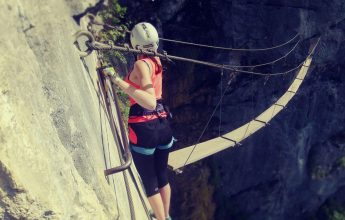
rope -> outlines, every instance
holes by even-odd
[[[234,71],[242,73],[251,74],[256,75],[269,77],[267,76],[273,76],[284,75],[297,69],[301,67],[308,57],[312,56],[313,55],[318,44],[321,38],[319,37],[317,41],[310,52],[307,55],[305,60],[303,61],[297,66],[289,70],[284,72],[268,73],[257,72],[251,71],[241,70],[235,69]]]
[[[129,170],[128,170],[133,182],[138,193],[140,198],[141,203],[142,203],[145,210],[146,214],[149,220],[150,218],[151,220],[151,215],[150,210],[147,206],[144,198],[142,194],[142,192],[139,188],[139,184],[137,182],[135,178],[134,173],[132,169],[132,167],[130,167]],[[144,187],[141,183],[142,188],[144,188]]]
[[[226,66],[240,68],[253,68],[267,65],[276,63],[277,62],[285,58],[289,55],[295,50],[297,46],[301,41],[301,39],[299,39],[296,43],[292,49],[282,56],[272,61],[264,63],[253,65],[241,65],[237,66],[231,65],[232,66],[228,65],[224,65]]]
[[[281,44],[275,46],[264,48],[247,48],[249,49],[243,48],[232,48],[216,46],[201,44],[194,43],[181,41],[177,40],[163,38],[159,38],[159,39],[164,41],[182,44],[196,46],[200,47],[204,47],[214,49],[226,50],[231,51],[264,51],[271,50],[282,47],[288,44],[297,38],[300,34],[301,33],[297,33],[294,37],[287,41]]]
[[[218,107],[221,103],[223,98],[225,95],[225,94],[229,88],[231,83],[234,78],[234,73],[232,73],[230,77],[230,79],[227,83],[227,85],[225,89],[221,95],[220,99],[214,109],[211,115],[208,120],[208,121],[204,127],[204,128],[196,142],[192,150],[188,156],[183,166],[181,167],[184,167],[186,165],[195,149],[197,145],[200,141],[209,125],[209,124],[211,121],[211,120],[215,114]]]
[[[253,114],[254,116],[254,103],[253,98],[254,100],[254,94],[252,90],[251,95],[251,102],[252,108],[250,108],[251,112],[250,113],[251,118]],[[252,120],[247,124],[245,132],[243,134],[242,139],[245,137],[250,126],[250,124],[252,121]],[[251,77],[251,84],[253,81],[253,74]]]
[[[222,101],[221,101],[219,109],[219,125],[218,134],[220,137],[221,132],[222,118]],[[220,95],[224,94],[223,93],[223,78],[224,72],[222,68],[221,72],[220,87]]]

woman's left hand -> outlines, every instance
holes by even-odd
[[[113,67],[108,67],[104,69],[103,70],[103,74],[108,75],[106,76],[110,76],[114,78],[119,77],[118,73],[117,73]]]

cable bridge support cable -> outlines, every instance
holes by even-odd
[[[160,40],[170,42],[187,45],[195,46],[199,47],[203,47],[213,49],[223,50],[234,51],[245,51],[249,52],[258,51],[266,51],[276,49],[284,46],[287,45],[293,41],[298,37],[300,36],[300,33],[297,33],[296,35],[287,41],[281,44],[275,46],[264,48],[236,48],[224,47],[208,45],[182,41],[164,38],[159,38]]]
[[[76,41],[79,37],[84,36],[88,38],[87,44],[88,48],[86,51],[80,51],[80,56],[83,57],[87,56],[94,50],[116,50],[124,52],[131,52],[137,54],[144,54],[150,56],[157,56],[161,58],[169,61],[173,60],[177,60],[187,62],[208,66],[220,69],[229,70],[237,72],[246,74],[250,74],[262,76],[275,76],[284,75],[298,69],[302,65],[304,61],[295,67],[286,71],[273,73],[268,73],[251,71],[239,69],[237,69],[241,66],[236,66],[226,65],[203,61],[187,58],[170,55],[164,52],[164,54],[146,50],[138,49],[140,50],[130,48],[128,45],[121,46],[104,44],[96,41],[90,32],[86,31],[80,31],[76,33],[75,37]],[[309,52],[308,56],[311,54]],[[256,65],[252,65],[255,67]],[[248,67],[250,66],[245,66]]]
[[[226,66],[237,68],[254,68],[262,66],[264,66],[276,63],[280,61],[281,60],[282,60],[287,57],[294,51],[301,41],[301,39],[299,39],[292,48],[292,49],[287,52],[287,53],[280,57],[272,61],[264,63],[253,65],[223,65]]]

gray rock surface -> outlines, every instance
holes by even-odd
[[[0,24],[2,31],[0,35],[0,47],[2,53],[0,57],[0,205],[0,219],[130,219],[129,201],[122,172],[106,178],[103,173],[104,169],[120,165],[119,154],[111,132],[104,105],[105,101],[99,89],[98,77],[95,71],[96,58],[93,54],[84,60],[80,60],[73,43],[73,35],[79,28],[72,19],[73,13],[79,13],[95,1],[84,2],[82,5],[79,1],[10,1],[0,0]],[[137,191],[131,178],[129,184],[135,209],[136,219],[147,219]]]

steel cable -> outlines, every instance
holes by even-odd
[[[292,49],[287,52],[287,53],[280,57],[272,61],[264,63],[253,65],[237,65],[239,66],[231,65],[225,65],[223,66],[228,66],[236,68],[254,68],[267,65],[273,64],[285,58],[293,52],[296,48],[299,43],[300,43],[301,39],[299,39],[296,43],[292,48]]]
[[[225,95],[227,91],[230,87],[230,85],[233,79],[234,79],[234,75],[232,74],[229,81],[228,80],[227,85],[225,89],[221,95],[221,96],[217,104],[214,108],[212,113],[203,129],[203,130],[200,135],[193,147],[186,160],[183,166],[181,167],[184,167],[186,165],[194,151],[197,146],[200,142],[200,141],[207,129],[210,123],[218,108],[222,102],[223,98]]]
[[[127,47],[118,46],[114,45],[109,45],[94,41],[95,42],[89,42],[87,45],[93,49],[100,50],[117,50],[125,52],[131,52],[137,54],[144,54],[150,56],[157,56],[167,60],[176,60],[194,63],[207,66],[214,67],[220,69],[229,70],[241,73],[257,75],[262,76],[273,76],[284,75],[289,73],[297,69],[302,65],[303,65],[304,61],[300,63],[300,64],[293,68],[283,72],[269,73],[251,71],[238,69],[234,66],[229,65],[225,66],[221,64],[218,64],[210,62],[203,61],[187,58],[170,55],[149,51],[143,50],[138,50]],[[306,56],[308,57],[312,54],[316,46],[315,46],[312,51]]]
[[[159,38],[160,40],[170,42],[188,45],[202,47],[213,49],[227,50],[230,51],[264,51],[271,50],[282,47],[288,44],[297,38],[300,34],[301,33],[297,33],[294,37],[283,43],[275,46],[264,48],[233,48],[216,46],[201,44],[194,43],[176,40],[164,38]]]

